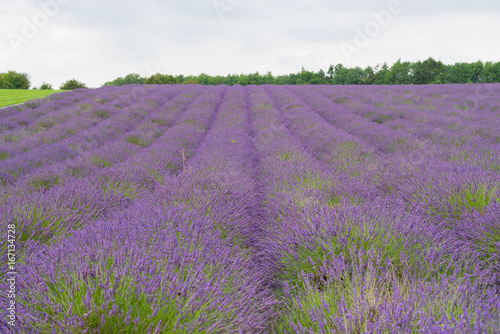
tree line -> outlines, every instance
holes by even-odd
[[[104,85],[148,84],[190,84],[217,85],[221,84],[234,85],[238,84],[243,86],[268,84],[277,85],[299,85],[310,84],[339,85],[388,85],[478,83],[500,83],[500,62],[485,62],[479,61],[472,63],[457,63],[450,65],[445,65],[439,60],[429,59],[415,62],[403,62],[399,60],[390,66],[386,63],[372,67],[346,67],[342,64],[330,65],[327,71],[320,70],[316,72],[303,69],[297,73],[274,76],[270,71],[263,75],[258,72],[250,74],[233,74],[212,76],[204,73],[197,75],[175,75],[157,73],[147,77],[132,73],[105,83]],[[31,85],[28,74],[9,71],[0,74],[0,89],[29,89]],[[85,84],[75,79],[71,79],[61,85],[59,89],[66,90],[81,88],[86,88]],[[44,83],[38,88],[33,86],[33,89],[53,89],[51,84]]]
[[[213,76],[203,73],[197,76],[171,75],[158,73],[148,77],[143,77],[135,73],[130,74],[105,83],[105,85],[146,84],[191,84],[214,85],[223,84],[232,85],[239,84],[244,86],[251,85],[271,84],[278,85],[328,84],[337,85],[382,85],[411,84],[442,84],[465,83],[500,83],[500,62],[485,62],[479,61],[472,63],[456,63],[452,65],[446,65],[429,57],[428,60],[413,62],[399,60],[389,67],[387,63],[373,67],[369,66],[365,68],[357,67],[346,67],[341,64],[331,65],[327,71],[319,70],[318,72],[308,71],[303,68],[300,72],[291,74],[274,76],[270,71],[263,75],[257,72],[250,74],[229,74],[225,76]]]
[[[31,85],[30,78],[29,74],[25,73],[21,73],[14,71],[9,71],[4,73],[0,73],[0,89],[29,89]],[[87,86],[75,79],[68,80],[60,86],[60,90],[71,90],[79,88],[87,88]],[[48,83],[44,82],[38,87],[34,87],[31,89],[53,90],[53,86]]]

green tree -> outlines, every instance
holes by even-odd
[[[5,89],[9,88],[8,85],[8,83],[4,75],[0,73],[0,89]]]
[[[187,80],[185,76],[181,74],[182,75],[176,75],[175,78],[177,82],[181,84],[184,83],[185,80]]]
[[[181,83],[173,76],[158,73],[153,75],[146,79],[144,83],[147,84],[177,84]]]
[[[184,81],[183,84],[200,84],[197,80],[189,79],[188,79]]]
[[[452,65],[447,65],[444,77],[444,83],[467,83],[468,79],[467,78],[467,74],[465,68],[462,63],[456,63]]]
[[[296,80],[296,84],[300,85],[311,84],[314,77],[314,73],[311,71],[306,71],[304,67],[302,67],[302,69],[300,73],[298,73],[298,79]]]
[[[140,75],[136,73],[130,73],[123,78],[123,83],[124,85],[129,84],[144,84],[146,79]]]
[[[353,84],[357,85],[362,84],[363,74],[363,69],[360,67],[354,67],[356,68],[349,69],[348,82],[348,84]]]
[[[369,66],[363,70],[363,72],[361,80],[362,84],[368,85],[372,85],[376,78],[376,73],[374,69],[370,66]]]
[[[288,85],[292,84],[290,79],[289,75],[279,75],[281,76],[277,76],[274,81],[274,84],[279,85]]]
[[[349,80],[349,70],[346,68],[341,64],[336,64],[338,65],[335,65],[333,73],[334,73],[332,83],[335,84],[339,84],[344,85],[345,83],[346,85]]]
[[[201,83],[199,84],[206,85],[210,85],[212,84],[212,80],[210,76],[204,73],[202,73],[195,79]]]
[[[298,81],[300,77],[299,78],[299,74],[292,73],[288,75],[288,80],[290,85],[294,85],[298,84]]]
[[[60,88],[62,90],[72,90],[82,88],[87,88],[87,86],[83,83],[75,79],[70,79],[61,85]]]
[[[213,86],[214,85],[219,85],[224,84],[226,78],[222,76],[219,75],[211,78],[213,79],[211,81]]]
[[[318,84],[324,84],[328,83],[328,81],[325,72],[321,69],[316,73],[315,74],[315,80],[317,83]]]
[[[445,73],[446,69],[445,65],[440,61],[436,61],[431,57],[426,60],[422,62],[418,61],[415,65],[414,79],[414,83],[419,84],[442,83],[443,77]]]
[[[335,72],[334,66],[332,65],[330,65],[328,70],[327,73],[329,75],[330,79],[331,82],[331,78],[332,80]]]
[[[470,72],[470,81],[473,83],[479,83],[481,82],[484,68],[484,63],[483,65],[482,61],[477,61],[477,62],[469,64]]]
[[[403,62],[399,59],[396,63],[394,63],[390,69],[386,72],[385,77],[385,84],[410,84],[413,79],[411,73],[411,62]]]
[[[197,79],[197,77],[192,75],[187,75],[189,76],[183,76],[181,83],[184,84],[200,84],[200,83]],[[181,79],[179,77],[175,77],[179,80]]]
[[[388,84],[387,80],[387,76],[389,72],[389,68],[386,62],[381,66],[377,65],[375,68],[375,75],[372,84],[377,85],[384,85]]]
[[[336,64],[334,71],[334,75],[332,83],[334,84],[347,85],[354,85],[363,84],[364,75],[364,71],[361,67],[349,68],[344,67],[342,64]]]
[[[26,73],[21,73],[14,71],[9,71],[6,73],[0,73],[0,87],[4,89],[29,89],[31,84],[29,79],[29,75]]]
[[[483,63],[480,61],[473,63],[454,63],[456,64],[446,66],[446,71],[443,82],[446,83],[477,83],[482,82],[484,67]]]
[[[135,73],[131,73],[124,77],[119,77],[112,81],[106,82],[105,85],[109,85],[120,86],[128,84],[143,84],[145,80],[146,79],[140,76],[140,75]]]
[[[225,84],[231,86],[237,84],[238,84],[239,76],[235,74],[228,74],[224,79],[223,84]]]
[[[270,84],[270,85],[274,84],[275,80],[274,76],[272,75],[271,71],[269,71],[264,75],[262,75],[261,82],[261,84]]]
[[[53,90],[53,86],[50,84],[45,82],[44,81],[40,87],[40,90]]]
[[[481,82],[488,83],[500,83],[500,62],[492,63],[494,62],[486,62],[484,65],[483,72],[481,80]]]

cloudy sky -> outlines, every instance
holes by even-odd
[[[387,61],[389,65],[399,59],[411,61],[422,60],[433,57],[449,64],[457,62],[488,61],[500,61],[500,2],[496,0],[352,0],[348,1],[332,0],[146,0],[139,1],[122,0],[0,0],[0,72],[11,70],[30,73],[32,85],[40,85],[44,80],[56,87],[68,79],[75,78],[92,87],[99,87],[105,82],[130,73],[138,73],[146,77],[155,73],[224,75],[231,73],[271,72],[275,74],[296,73],[303,67],[308,70],[327,70],[330,64],[342,63],[347,66],[374,66]]]

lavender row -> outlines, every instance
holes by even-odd
[[[43,170],[33,174],[27,185],[28,189],[24,188],[22,183],[1,206],[2,216],[5,220],[19,225],[18,229],[23,243],[17,246],[22,250],[25,240],[28,247],[30,242],[34,240],[44,243],[48,242],[55,236],[60,236],[97,218],[112,209],[116,210],[120,207],[125,207],[130,204],[130,199],[140,195],[142,189],[154,189],[155,179],[150,176],[147,170],[141,170],[132,162],[119,164],[111,168],[101,165],[95,166],[94,172],[77,179],[72,175],[74,166],[63,163],[57,165],[53,165],[51,169]],[[164,137],[172,142],[171,147],[176,142],[185,138],[186,125],[182,123],[170,129]],[[221,98],[216,95],[210,94],[205,94],[205,98],[201,97],[199,103],[206,103],[208,99]],[[176,160],[175,154],[180,156],[180,152],[171,152],[171,160]],[[199,110],[194,109],[189,112],[192,116],[199,114]],[[28,191],[37,185],[41,188]],[[2,251],[2,259],[7,255]],[[162,144],[166,145],[165,138]],[[127,143],[130,147],[135,145]]]
[[[94,104],[101,106],[110,102],[110,99],[114,104],[109,104],[106,109],[120,109],[124,107],[114,103],[119,96],[114,94],[111,98],[109,93],[105,91],[91,92],[84,96],[78,97],[77,93],[68,96],[66,105],[61,105],[57,99],[57,95],[53,97],[48,97],[43,100],[35,102],[29,102],[23,111],[19,106],[20,111],[14,114],[10,117],[2,120],[2,138],[4,142],[22,146],[22,141],[27,138],[32,140],[32,136],[40,137],[40,132],[44,132],[52,127],[63,124],[76,116],[81,118],[82,112],[86,112],[93,108]],[[89,112],[83,116],[97,116]],[[25,144],[24,148],[28,149],[30,147]],[[51,98],[56,100],[50,100]]]
[[[457,252],[479,252],[482,263],[486,266],[494,265],[499,269],[498,254],[495,250],[496,234],[489,232],[496,229],[500,220],[497,205],[500,200],[498,172],[500,168],[499,155],[494,153],[499,151],[498,144],[469,139],[461,143],[463,134],[459,131],[448,131],[448,141],[435,141],[419,148],[420,154],[414,149],[409,152],[408,159],[402,160],[404,152],[387,160],[391,163],[384,172],[380,174],[381,187],[401,198],[409,205],[415,204],[421,207],[422,215],[427,216],[439,226],[450,229],[450,233],[458,233],[458,243],[465,246],[467,250],[457,247]],[[479,110],[470,110],[470,117],[476,118],[473,122],[463,119],[459,128],[467,128],[468,133],[480,133],[485,124],[495,124],[494,109],[479,108]],[[443,103],[437,105],[443,109],[433,117],[437,120],[452,107]],[[470,87],[465,87],[462,93],[466,100],[470,98]],[[460,100],[454,95],[452,99],[455,103]],[[493,100],[495,95],[491,94],[487,99]],[[432,131],[432,126],[426,126],[427,131]],[[485,91],[494,92],[488,86]],[[450,140],[454,145],[449,146]],[[483,233],[476,233],[479,229]],[[485,122],[486,118],[492,121]]]
[[[133,110],[117,113],[115,118],[100,121],[95,123],[94,127],[87,129],[85,125],[83,127],[76,125],[79,133],[56,144],[45,145],[36,150],[12,157],[5,162],[0,171],[4,176],[4,183],[8,182],[12,183],[25,173],[41,168],[46,164],[61,161],[72,160],[69,164],[77,168],[74,161],[81,161],[82,157],[85,153],[101,146],[105,143],[109,143],[112,139],[119,140],[123,138],[137,126],[141,125],[140,121],[144,121],[148,113],[152,116],[156,115],[164,117],[150,118],[146,119],[154,124],[149,125],[154,135],[155,133],[153,128],[157,128],[160,132],[174,120],[167,116],[169,113],[175,115],[175,111],[182,111],[182,104],[189,100],[184,96],[179,96],[179,98],[174,100],[163,108],[156,102],[155,108],[147,101],[146,105],[136,104],[132,108],[144,108],[142,112]],[[128,138],[136,139],[135,143],[143,144],[148,143],[147,139],[132,135]],[[106,161],[99,160],[99,157],[95,157],[97,163]],[[150,98],[149,101],[157,101]]]
[[[478,276],[464,284],[460,291],[463,299],[474,300],[478,292],[489,286],[489,291],[467,311],[474,313],[492,328],[498,317],[488,308],[495,292],[491,287],[491,271],[485,270],[480,276],[470,259],[465,258],[446,245],[456,240],[417,215],[405,213],[404,207],[398,209],[393,201],[387,202],[372,198],[370,206],[356,205],[338,210],[331,210],[328,205],[321,205],[321,194],[308,192],[308,203],[318,203],[308,211],[303,210],[304,216],[297,215],[287,196],[291,197],[305,185],[296,183],[281,196],[282,204],[277,196],[268,202],[274,202],[271,211],[282,217],[270,231],[280,238],[271,242],[268,249],[281,245],[275,257],[281,259],[283,283],[285,322],[275,324],[275,332],[320,332],[369,330],[373,331],[394,330],[405,331],[419,323],[421,331],[427,328],[437,329],[444,325],[459,330],[461,313],[455,313],[446,325],[440,320],[436,321],[434,312],[426,313],[424,305],[440,305],[456,298],[453,294],[437,298],[430,298],[426,295],[419,294],[420,289],[427,284],[437,291],[448,291],[450,281],[433,281],[444,274],[451,280],[462,280],[461,264],[454,267],[455,263],[467,263],[468,269],[465,275],[470,275],[474,269]],[[410,292],[413,301],[418,300],[422,308],[403,321],[394,318],[393,314],[408,314],[408,307],[413,307],[413,302],[408,303],[403,295],[392,295],[392,289],[404,289]],[[283,171],[288,170],[281,161],[269,169]],[[369,287],[373,292],[373,297],[357,293]],[[277,145],[277,136],[264,147]],[[385,324],[391,321],[397,325],[388,329]],[[388,285],[369,285],[377,280]],[[279,183],[270,179],[269,184],[279,187]],[[283,145],[292,141],[285,136]],[[290,180],[295,178],[293,174],[284,178]],[[388,296],[396,302],[387,303]],[[417,284],[413,290],[408,290],[412,284]],[[301,119],[311,117],[304,113]],[[343,296],[348,300],[340,300],[338,296]],[[269,102],[259,104],[268,106]],[[267,117],[261,114],[263,120]]]
[[[238,206],[245,212],[243,199],[227,197],[224,205],[210,209],[206,207],[207,195],[210,203],[220,202],[220,196],[232,190],[242,192],[238,188],[252,187],[241,175],[226,175],[223,170],[233,169],[244,156],[248,144],[245,140],[247,135],[239,126],[245,122],[245,108],[238,109],[235,99],[239,94],[227,93],[226,103],[220,106],[216,118],[203,146],[198,150],[188,168],[178,181],[170,178],[149,197],[120,217],[103,225],[92,224],[85,228],[84,237],[93,232],[101,236],[92,251],[96,256],[95,265],[108,266],[108,271],[116,270],[129,275],[116,276],[111,282],[116,289],[114,294],[108,287],[103,302],[110,314],[104,309],[87,309],[93,302],[87,297],[75,308],[73,314],[66,309],[58,310],[63,314],[70,314],[62,324],[52,320],[47,325],[70,331],[74,328],[83,328],[88,324],[103,331],[124,318],[121,328],[142,332],[154,330],[162,331],[175,330],[181,332],[205,331],[210,332],[248,331],[258,332],[265,324],[265,310],[269,308],[269,294],[255,283],[263,280],[261,270],[242,248],[232,242],[234,233],[227,233],[223,226],[239,216]],[[136,248],[148,247],[148,257],[129,263],[141,263],[140,267],[129,264],[128,259],[131,255],[115,249],[111,249],[100,239],[110,240],[110,234],[100,232],[122,227],[116,224],[124,225],[125,230],[115,231],[113,242],[124,237],[125,231],[133,231],[140,225],[142,230],[135,239],[127,238],[127,245],[136,255],[147,253]],[[73,257],[70,261],[62,259],[57,260],[65,272],[79,281],[94,263],[80,260],[76,266]],[[219,186],[216,178],[212,183],[212,192],[201,186],[199,181],[221,176],[227,180]],[[129,303],[138,298],[152,304],[151,308],[141,308],[140,302],[134,310]],[[149,218],[146,225],[135,220],[131,226],[120,222],[145,215]],[[161,212],[162,224],[156,224],[158,211],[150,218],[153,207],[160,208],[162,203],[167,206]],[[155,228],[153,235],[159,235],[163,251],[158,254],[158,245],[147,231]],[[182,216],[172,218],[172,208],[183,206]],[[122,288],[130,281],[134,282],[132,296]],[[48,300],[29,303],[48,308],[54,308],[53,304],[47,304]],[[200,168],[208,161],[215,163],[214,170]],[[234,132],[223,133],[225,138],[220,138],[221,130],[229,126]],[[63,248],[68,253],[67,246],[75,242],[81,246],[81,238],[77,240],[70,238],[71,242]],[[140,274],[146,272],[152,273],[162,271],[161,277]],[[81,253],[81,247],[69,249],[69,253]],[[43,263],[51,265],[55,261],[47,257]],[[178,193],[171,191],[176,182],[180,189]],[[54,274],[57,283],[53,286],[61,286],[61,279]],[[161,292],[161,300],[150,299]],[[232,221],[234,231],[238,231],[237,222]],[[169,198],[174,199],[178,204],[167,202]],[[68,299],[57,304],[68,305]],[[164,219],[173,219],[173,223],[167,223]],[[198,310],[194,314],[183,310]],[[248,229],[244,228],[239,231],[244,234]],[[229,139],[237,137],[239,143]],[[168,301],[168,313],[164,308]],[[246,220],[239,218],[240,225]],[[178,275],[179,269],[186,274]],[[204,216],[213,210],[213,215]],[[163,282],[168,282],[169,286],[163,286]],[[44,272],[54,272],[45,268]],[[34,278],[39,275],[35,274],[29,276]],[[100,270],[95,276],[102,275]],[[52,298],[57,295],[49,293]],[[94,290],[90,294],[99,292]],[[164,267],[158,264],[165,263]]]
[[[438,143],[428,143],[425,147],[414,148],[410,146],[392,153],[384,154],[385,166],[377,171],[372,177],[375,188],[381,191],[382,196],[391,198],[396,202],[402,199],[407,207],[419,207],[421,214],[429,219],[442,228],[446,227],[453,233],[459,233],[459,244],[466,244],[468,253],[472,248],[476,255],[478,250],[485,266],[495,265],[499,269],[498,254],[493,250],[496,238],[495,234],[485,233],[480,236],[474,232],[480,225],[482,231],[494,230],[500,220],[496,206],[499,200],[498,190],[500,185],[498,174],[495,169],[483,168],[482,161],[450,161],[449,156],[442,154],[444,148]],[[333,119],[338,125],[342,124],[336,120],[341,112],[334,112],[336,107],[328,108],[328,101],[322,103],[322,99],[309,89],[297,90],[298,95],[307,91],[316,110],[328,119]],[[460,148],[460,155],[470,156],[477,148],[468,145]],[[481,224],[471,223],[478,220],[471,218],[471,214],[485,215],[489,218],[480,219]],[[367,125],[361,126],[356,125],[356,129],[361,135],[370,131]],[[489,167],[496,162],[494,157],[488,157],[487,162]],[[418,144],[418,139],[414,137],[409,143]],[[344,122],[344,127],[350,127],[353,122]],[[462,247],[457,247],[455,252],[463,252]],[[466,238],[467,231],[475,235]],[[350,114],[347,111],[341,114],[346,117]],[[406,135],[410,140],[412,136]]]
[[[72,158],[53,164],[47,170],[42,163],[22,176],[19,181],[10,188],[20,188],[16,192],[46,191],[53,186],[62,184],[68,178],[89,176],[103,168],[108,167],[119,161],[125,159],[145,146],[149,145],[173,124],[177,118],[189,105],[193,100],[182,95],[175,98],[169,103],[164,106],[157,105],[157,109],[150,111],[147,117],[141,113],[123,114],[121,123],[116,119],[114,123],[103,121],[91,131],[82,131],[81,135],[77,136],[70,142],[62,142],[75,151]],[[194,91],[190,93],[197,97],[198,92]],[[42,156],[45,160],[49,160],[46,156]],[[142,123],[136,124],[142,119]],[[100,147],[105,143],[106,147]]]
[[[493,167],[495,163],[495,157],[490,157],[485,161],[456,161],[456,159],[449,159],[450,152],[442,153],[446,150],[437,143],[428,143],[424,146],[414,137],[403,132],[404,135],[411,146],[401,147],[398,151],[386,153],[384,158],[386,162],[384,167],[372,176],[377,187],[384,193],[391,194],[398,196],[409,204],[428,204],[427,210],[438,211],[444,214],[463,209],[467,210],[476,209],[480,211],[488,210],[489,204],[497,199],[498,178],[494,168],[481,169],[486,161],[486,167]],[[361,122],[347,122],[341,123],[338,119],[341,113],[343,118],[350,117],[348,111],[342,112],[332,112],[338,108],[328,108],[328,101],[322,103],[322,99],[309,90],[309,94],[316,110],[337,125],[349,128],[351,124],[355,124],[354,130],[362,136],[371,131],[368,124]],[[464,146],[459,150],[460,156],[470,157],[476,149],[472,146]],[[388,132],[393,130],[380,128],[380,131]],[[456,200],[464,195],[466,199]],[[442,221],[442,214],[437,217]],[[371,137],[373,142],[375,137]]]
[[[37,124],[31,132],[30,129],[19,129],[22,132],[21,137],[26,136],[24,141],[18,142],[19,135],[14,137],[18,138],[13,142],[4,144],[6,148],[12,152],[5,151],[10,157],[14,156],[16,152],[20,153],[29,151],[37,148],[46,143],[57,143],[65,138],[71,142],[79,139],[78,134],[90,132],[98,125],[102,125],[104,119],[109,124],[119,123],[118,120],[125,118],[127,114],[131,114],[135,116],[147,113],[151,110],[152,102],[158,107],[158,103],[164,104],[166,96],[158,96],[159,101],[151,99],[154,94],[146,101],[140,101],[124,108],[118,104],[114,104],[112,99],[109,93],[105,95],[99,94],[102,98],[92,99],[84,103],[78,104],[78,108],[67,108],[63,110],[54,111],[55,116],[49,116]],[[63,122],[69,119],[72,121]],[[16,134],[10,134],[11,137]],[[105,99],[106,95],[109,99]],[[121,131],[118,127],[117,131]]]
[[[83,98],[78,98],[78,104],[75,103],[75,94],[63,94],[59,93],[43,99],[29,102],[25,105],[12,107],[8,115],[3,115],[0,125],[1,133],[6,130],[10,130],[10,134],[17,134],[11,130],[18,131],[22,129],[35,133],[37,129],[37,123],[44,119],[48,119],[51,117],[60,117],[59,111],[63,112],[71,110],[84,109],[81,107],[92,107],[95,102],[103,104],[111,101],[116,102],[118,97],[128,91],[122,89],[121,91],[113,90],[114,94],[112,95],[109,94],[109,89],[95,91],[88,94]],[[65,100],[69,101],[64,106],[63,102]],[[62,97],[66,95],[66,100]],[[38,125],[39,128],[43,126]]]
[[[422,139],[429,139],[443,144],[460,145],[460,143],[468,140],[493,143],[498,143],[497,135],[498,119],[493,112],[499,108],[498,100],[495,101],[495,90],[487,85],[481,85],[485,87],[486,93],[478,93],[478,88],[475,86],[455,91],[452,98],[447,98],[446,93],[438,89],[431,91],[432,95],[423,89],[414,89],[413,94],[425,94],[420,99],[407,97],[400,100],[404,95],[401,88],[393,90],[400,93],[396,100],[381,99],[382,94],[376,94],[375,89],[367,93],[361,88],[339,94],[330,95],[332,90],[324,86],[322,92],[336,102],[354,110],[360,115],[375,123],[383,124],[397,131],[404,129],[416,134]],[[489,118],[489,122],[481,121]]]

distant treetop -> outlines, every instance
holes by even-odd
[[[30,76],[26,73],[20,73],[13,71],[9,71],[5,73],[0,73],[0,89],[29,89],[31,84],[29,78]]]
[[[72,90],[80,88],[87,88],[87,86],[83,83],[75,79],[70,79],[60,86],[60,89],[63,90]]]
[[[286,75],[273,76],[270,71],[265,74],[257,72],[250,74],[229,74],[225,76],[211,76],[204,73],[197,76],[191,75],[171,75],[158,73],[146,78],[134,73],[105,83],[105,85],[148,84],[191,84],[214,85],[223,84],[232,85],[239,84],[244,86],[265,84],[286,85],[321,84],[359,85],[434,84],[469,83],[500,83],[500,62],[484,62],[480,61],[473,63],[456,63],[452,65],[445,65],[440,61],[429,57],[427,60],[414,62],[403,62],[399,60],[390,66],[386,63],[373,67],[369,66],[365,68],[358,67],[348,68],[341,64],[330,65],[326,73],[323,69],[316,72],[308,71],[303,68],[300,72]]]

